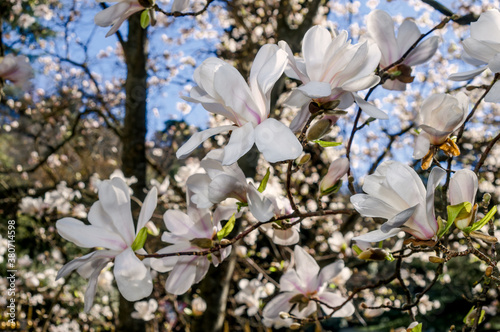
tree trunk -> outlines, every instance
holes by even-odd
[[[147,57],[146,45],[147,39],[147,30],[140,27],[140,12],[130,17],[129,24],[128,40],[123,44],[127,67],[125,116],[122,140],[122,169],[126,177],[130,177],[134,176],[138,181],[131,186],[134,192],[134,196],[143,201],[145,194],[144,189],[146,186],[146,165],[147,165],[145,144],[147,127],[146,117],[147,77],[146,65]],[[127,301],[120,294],[119,313],[119,323],[116,331],[145,331],[145,325],[143,321],[130,318],[131,314],[134,310],[133,303]],[[138,206],[135,204],[134,216],[138,215]]]

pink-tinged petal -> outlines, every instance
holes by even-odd
[[[354,207],[362,216],[367,217],[378,217],[382,218],[389,219],[393,216],[399,212],[392,206],[379,199],[379,198],[364,194],[357,194],[352,196],[351,196],[350,200]]]
[[[326,97],[330,96],[331,92],[331,87],[330,83],[326,82],[322,82],[312,81],[298,87],[297,89],[309,98],[319,98]]]
[[[264,109],[262,109],[255,103],[253,95],[248,85],[237,69],[227,63],[226,65],[219,67],[215,73],[214,80],[215,89],[226,107],[234,112],[236,117],[238,120],[237,125],[240,126],[248,122],[252,122],[256,125],[262,121],[266,115]]]
[[[297,244],[300,238],[298,230],[294,228],[290,228],[290,229],[283,230],[275,229],[272,230],[272,240],[275,244],[285,246]]]
[[[253,124],[249,122],[244,125],[244,126],[234,129],[232,133],[228,143],[224,149],[224,157],[221,165],[230,165],[238,161],[239,157],[240,158],[251,149],[255,141]]]
[[[208,271],[210,266],[210,263],[208,259],[204,258],[199,258],[197,261],[197,266],[194,280],[194,284],[198,283],[204,278]],[[216,266],[219,264],[215,265],[215,262],[214,265]]]
[[[188,205],[187,212],[191,220],[195,221],[194,222],[193,226],[190,231],[190,234],[194,235],[193,238],[212,238],[214,230],[214,226],[212,221],[212,217],[208,209],[198,209]]]
[[[288,64],[285,69],[285,75],[293,79],[299,80],[305,83],[309,82],[309,78],[307,77],[306,72],[305,62],[301,59],[294,56],[292,51],[288,44],[284,41],[279,41],[278,46],[287,53],[288,60]]]
[[[340,260],[326,266],[321,269],[318,280],[318,287],[321,287],[324,283],[328,283],[340,273],[344,267],[344,261]]]
[[[273,163],[298,158],[302,152],[302,146],[296,137],[287,126],[275,119],[269,118],[255,128],[255,144],[264,157],[268,162]]]
[[[385,233],[387,233],[391,231],[391,230],[395,228],[399,228],[402,226],[414,215],[415,211],[419,205],[420,204],[418,204],[414,206],[404,210],[400,212],[383,224],[381,225],[380,230]]]
[[[500,81],[497,81],[486,95],[484,99],[484,101],[488,102],[492,102],[496,103],[500,102]]]
[[[367,22],[367,30],[372,38],[374,39],[382,53],[381,62],[381,66],[385,67],[397,60],[400,56],[394,31],[394,24],[391,16],[383,10],[374,10],[368,15]]]
[[[494,57],[500,50],[497,45],[493,45],[489,43],[480,41],[472,38],[469,38],[463,41],[463,47],[465,52],[471,57],[477,59],[486,63],[488,63],[490,59]]]
[[[93,263],[98,262],[104,259],[108,262],[112,260],[115,256],[115,252],[108,250],[98,250],[83,256],[75,259],[64,265],[58,272],[56,279],[57,280],[65,277],[75,270],[80,268],[86,266],[82,271],[81,275],[86,278],[90,277],[91,274],[95,268],[98,264]]]
[[[152,280],[149,268],[145,266],[143,262],[135,255],[131,248],[129,248],[115,258],[115,263],[113,272],[117,283],[118,289],[124,298],[129,301],[136,301],[148,296],[151,294],[153,287]]]
[[[383,85],[382,85],[384,89],[394,91],[405,91],[406,89],[406,83],[404,83],[398,80],[388,80],[386,81],[385,81]]]
[[[325,56],[328,48],[332,41],[332,35],[326,28],[319,26],[314,26],[308,30],[304,36],[303,40],[302,53],[306,63],[307,73],[308,76],[311,81],[321,81],[323,74]]]
[[[380,82],[380,77],[375,75],[369,75],[353,80],[349,80],[342,84],[341,88],[346,91],[353,92],[355,92],[367,89],[372,87],[376,85]]]
[[[180,211],[176,210],[168,210],[164,213],[163,218],[165,225],[169,232],[177,236],[185,238],[194,238],[191,232],[194,227],[194,223],[188,215]],[[167,240],[163,242],[168,242]]]
[[[56,226],[58,233],[65,239],[74,243],[79,246],[84,248],[103,247],[108,249],[121,251],[128,247],[127,245],[119,234],[106,229],[90,225],[86,225],[82,222],[73,218],[64,218],[57,221]]]
[[[334,310],[330,308],[336,307],[341,305],[345,302],[345,298],[337,294],[330,292],[325,292],[317,296],[320,300],[328,305],[328,306],[320,304],[321,307],[325,314],[330,314]],[[346,317],[351,316],[355,313],[355,308],[351,302],[348,302],[340,309],[335,312],[331,317]]]
[[[423,132],[419,134],[415,140],[415,142],[413,156],[414,159],[422,159],[428,152],[430,148],[430,141],[427,133]]]
[[[406,19],[401,25],[398,30],[397,37],[397,43],[400,55],[400,56],[404,54],[418,39],[421,35],[420,31],[417,26],[412,20]]]
[[[444,143],[449,135],[450,135],[452,131],[447,131],[439,130],[428,125],[423,124],[419,126],[427,135],[431,144],[434,145],[440,145]]]
[[[320,269],[318,265],[312,256],[307,253],[304,249],[297,245],[294,247],[295,269],[300,279],[305,285],[309,291],[313,291],[317,290],[311,288],[316,288],[317,279]]]
[[[174,0],[174,2],[172,6],[172,12],[181,12],[186,9],[189,5],[189,0]]]
[[[495,9],[490,9],[480,15],[479,19],[475,22],[471,23],[471,37],[478,40],[489,41],[497,43],[500,43],[500,13]]]
[[[487,65],[483,67],[464,72],[459,73],[451,74],[448,78],[453,81],[464,81],[469,80],[473,78],[487,69]]]
[[[263,310],[263,314],[264,318],[273,319],[278,319],[280,312],[288,312],[292,308],[292,304],[290,302],[293,296],[297,295],[297,293],[290,292],[286,292],[280,294],[275,297],[265,306]]]
[[[430,238],[435,235],[438,229],[438,224],[435,218],[434,207],[434,202],[435,190],[441,181],[446,175],[446,171],[438,167],[434,167],[431,172],[428,179],[427,186],[426,204],[427,222],[429,228],[433,230],[433,234],[425,234]]]
[[[249,208],[253,216],[259,221],[264,222],[270,220],[274,215],[274,209],[273,202],[255,189],[256,188],[249,184],[247,193],[248,197],[248,202]]]
[[[194,256],[192,257],[182,257],[177,263],[173,269],[170,273],[165,284],[166,291],[172,294],[179,295],[183,294],[188,291],[190,287],[194,284],[196,274],[197,266],[197,261],[201,259],[207,259]]]
[[[207,174],[193,174],[187,179],[186,184],[188,189],[188,193],[189,201],[194,204],[199,208],[210,208],[214,204],[209,198],[209,186],[212,180],[210,178]]]
[[[88,285],[86,291],[84,295],[84,310],[87,314],[92,307],[96,292],[97,288],[98,278],[100,274],[102,269],[107,265],[109,261],[105,260],[99,260],[99,261],[89,278]]]
[[[439,37],[434,36],[427,39],[423,42],[418,45],[408,56],[405,60],[404,63],[409,66],[413,66],[425,63],[432,58],[432,57],[436,52],[439,45]]]
[[[153,187],[149,192],[145,199],[141,208],[141,209],[138,221],[137,226],[136,232],[139,232],[146,224],[151,218],[156,208],[157,203],[157,199],[158,193],[156,187]]]
[[[246,184],[239,182],[232,176],[225,174],[221,174],[213,179],[209,185],[208,189],[208,193],[211,205],[221,202],[227,198],[231,197],[244,202],[246,199]]]
[[[459,204],[463,202],[468,202],[474,205],[476,195],[478,188],[478,180],[477,175],[473,172],[467,169],[463,169],[456,172],[452,177],[450,181],[449,189],[448,194],[450,205],[454,205]]]
[[[358,95],[356,93],[352,93],[354,99],[358,105],[363,111],[364,112],[371,117],[378,119],[385,120],[389,118],[387,114],[376,107],[370,103],[366,101]]]
[[[304,105],[294,118],[291,123],[289,128],[295,133],[300,132],[309,118],[311,114],[309,111],[309,104],[307,103],[311,100],[308,97],[308,102],[305,104]]]
[[[129,188],[123,179],[117,177],[104,181],[100,184],[98,193],[99,195],[99,199],[105,212],[109,215],[114,226],[124,240],[127,245],[131,245],[135,238],[134,222],[132,218],[129,192]]]
[[[130,7],[130,3],[126,2],[118,2],[118,3],[101,11],[95,15],[94,20],[95,24],[102,27],[106,27],[111,25],[121,17]]]
[[[396,163],[391,166],[391,173],[389,173],[386,179],[386,185],[394,191],[405,203],[401,204],[400,206],[402,210],[421,203],[425,193],[425,188],[420,179],[414,170],[408,166],[400,163]]]
[[[212,128],[193,134],[188,141],[179,148],[176,153],[177,158],[183,159],[190,155],[193,150],[194,150],[201,144],[210,137],[223,132],[232,130],[237,128],[236,126],[230,125],[223,126]]]
[[[280,290],[283,292],[288,292],[303,293],[307,292],[306,286],[302,280],[299,277],[295,269],[290,269],[281,277],[280,282]]]
[[[395,228],[390,230],[390,231],[386,233],[381,231],[382,230],[377,230],[355,237],[351,239],[355,241],[372,242],[378,242],[394,236],[398,234],[401,230],[402,229],[396,228]]]
[[[212,57],[203,61],[201,65],[195,69],[193,75],[194,81],[198,84],[198,88],[193,88],[190,93],[191,98],[197,99],[197,101],[206,103],[213,102],[220,102],[219,97],[216,91],[215,86],[215,74],[220,67],[225,66],[231,66],[219,58]],[[202,97],[207,99],[198,99]]]

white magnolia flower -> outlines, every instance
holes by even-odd
[[[224,149],[223,165],[230,165],[234,163],[249,150],[255,144],[268,162],[277,162],[296,158],[302,153],[302,146],[290,129],[276,119],[268,118],[270,113],[270,95],[274,84],[282,74],[286,65],[287,54],[275,45],[264,45],[257,53],[250,72],[249,84],[247,84],[239,72],[232,66],[217,58],[210,58],[206,60],[195,70],[194,79],[198,85],[191,90],[190,95],[184,100],[200,103],[210,112],[223,115],[235,124],[208,129],[193,135],[177,152],[177,158],[185,158],[204,141],[212,136],[223,132],[232,131],[231,137],[228,144]]]
[[[295,267],[287,271],[280,279],[280,289],[281,293],[271,300],[265,307],[263,311],[264,322],[274,322],[280,318],[280,312],[286,312],[300,318],[305,318],[317,311],[319,305],[325,314],[331,314],[334,308],[344,303],[346,299],[335,292],[330,292],[328,285],[331,280],[341,271],[344,266],[344,261],[337,261],[324,267],[321,271],[315,260],[303,249],[299,246],[295,246],[294,252],[295,262]],[[333,313],[333,317],[345,317],[354,314],[354,306],[349,301],[340,309]]]
[[[219,206],[214,212],[213,217],[208,209],[198,209],[190,204],[187,209],[187,214],[176,210],[167,210],[163,217],[165,225],[168,230],[162,234],[162,241],[172,244],[156,252],[159,254],[163,254],[198,251],[203,251],[212,248],[217,237],[217,233],[221,228],[221,221],[229,219],[236,211],[235,209]],[[226,258],[231,253],[231,246],[227,246],[218,252],[211,253],[210,261],[208,255],[199,256],[193,255],[184,255],[167,257],[151,260],[151,267],[160,272],[166,272],[171,271],[166,281],[165,287],[167,292],[178,295],[187,292],[192,285],[201,281],[208,271],[211,262],[216,266]]]
[[[464,72],[450,75],[449,79],[456,81],[466,81],[473,78],[488,68],[494,73],[500,73],[500,12],[494,8],[481,14],[478,21],[471,23],[470,32],[471,36],[463,41],[464,52],[461,58],[466,62],[475,66],[482,65],[479,68]],[[485,97],[484,100],[487,102],[500,102],[500,83],[497,81]]]
[[[382,54],[380,61],[380,67],[386,68],[401,58],[420,37],[421,33],[418,27],[413,21],[405,20],[399,28],[397,37],[395,36],[393,19],[389,14],[381,10],[374,10],[367,16],[367,29],[369,36],[378,46]],[[411,77],[411,67],[417,65],[427,62],[435,53],[439,45],[439,37],[434,36],[427,39],[416,46],[408,55],[403,62],[389,71],[389,73],[400,72],[402,73],[394,79],[386,81],[383,85],[385,89],[404,91],[407,83],[413,82],[413,77]]]
[[[120,292],[127,301],[136,301],[150,295],[153,286],[149,267],[147,266],[148,260],[141,261],[131,247],[138,233],[152,216],[157,202],[157,191],[154,187],[146,197],[141,209],[136,230],[132,218],[129,189],[125,182],[118,177],[101,182],[99,189],[99,200],[93,204],[88,215],[89,226],[74,218],[64,218],[57,221],[56,228],[61,236],[81,247],[88,248],[101,247],[106,249],[96,251],[74,260],[63,266],[57,275],[57,279],[64,277],[76,269],[80,275],[90,280],[85,295],[85,312],[90,310],[96,292],[97,280],[101,271],[109,262],[114,261],[114,268],[113,272]],[[137,253],[145,253],[145,250],[138,250]]]
[[[158,308],[158,302],[154,299],[149,299],[149,301],[143,301],[135,302],[134,305],[135,311],[131,313],[131,317],[135,319],[141,319],[145,321],[149,321],[153,319]]]
[[[105,36],[107,37],[117,32],[122,23],[131,16],[135,13],[141,11],[145,9],[138,0],[111,0],[111,2],[117,2],[116,4],[103,10],[94,16],[94,20],[95,24],[102,27],[112,26],[112,27]],[[97,2],[107,2],[107,0],[97,0]]]
[[[191,305],[192,305],[192,309],[193,315],[198,316],[202,315],[206,310],[207,309],[207,305],[206,301],[202,298],[201,297],[197,297],[193,299]]]
[[[467,116],[469,100],[467,96],[463,93],[458,93],[456,97],[446,94],[434,94],[427,98],[423,103],[419,111],[417,121],[422,131],[418,136],[415,143],[413,158],[420,159],[424,157],[428,152],[431,146],[439,146],[445,143],[450,134],[459,128],[464,122]]]
[[[347,108],[355,101],[370,116],[381,119],[388,119],[387,114],[383,112],[356,94],[356,92],[375,86],[381,79],[374,74],[380,59],[380,51],[373,43],[366,41],[360,44],[352,45],[345,30],[337,35],[320,26],[314,26],[307,31],[302,42],[302,58],[295,58],[288,44],[283,41],[279,42],[280,47],[288,53],[288,66],[286,70],[287,76],[302,81],[303,85],[294,90],[286,103],[292,106],[301,107],[301,111],[293,121],[291,125],[292,130],[299,131],[307,120],[309,116],[309,103],[313,100],[319,104],[337,100],[341,101],[337,108],[343,109]]]
[[[278,221],[271,223],[266,223],[259,228],[264,231],[267,236],[270,237],[273,242],[278,245],[294,245],[299,241],[300,237],[299,233],[300,231],[300,223],[294,223],[299,218],[295,218],[285,221],[288,223],[293,223],[294,226],[283,226],[283,221]],[[286,215],[291,214],[293,210],[288,199],[282,196],[275,196],[270,198],[273,204],[274,210],[274,215]],[[272,224],[278,224],[282,228],[273,226]]]
[[[238,307],[235,311],[235,315],[240,315],[246,310],[248,316],[253,316],[257,314],[260,306],[260,300],[269,296],[274,293],[275,287],[272,283],[263,283],[258,279],[247,280],[249,279],[241,279],[238,284],[240,291],[234,296],[236,303],[244,305]]]
[[[0,76],[3,80],[7,80],[11,82],[15,85],[21,87],[26,87],[29,81],[33,76],[33,70],[28,60],[25,56],[16,56],[9,54],[4,57],[0,57]]]
[[[474,207],[476,198],[476,194],[478,189],[478,180],[477,176],[474,172],[470,170],[463,169],[456,172],[452,177],[449,185],[448,196],[450,205],[456,205],[464,202],[468,202]],[[460,229],[467,227],[470,223],[475,214],[473,209],[469,215],[465,216],[460,219],[454,221]]]
[[[426,190],[421,180],[415,171],[407,165],[393,161],[386,161],[377,167],[375,173],[366,177],[363,187],[364,194],[358,194],[351,196],[351,202],[356,210],[364,217],[376,217],[388,219],[379,229],[353,238],[353,240],[368,242],[378,242],[396,235],[399,231],[404,231],[421,240],[428,240],[433,238],[438,230],[438,224],[434,214],[434,190],[447,172],[435,166],[429,176]]]

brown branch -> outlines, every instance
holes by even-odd
[[[200,10],[195,12],[177,12],[179,11],[173,12],[169,12],[165,11],[162,9],[156,4],[152,7],[155,11],[161,12],[163,15],[171,17],[177,17],[192,16],[196,16],[200,15],[206,11],[210,5],[214,0],[207,0],[207,2],[204,7]]]
[[[479,161],[476,165],[474,169],[474,171],[477,175],[478,173],[480,168],[481,168],[490,152],[495,144],[500,140],[500,132],[499,132],[496,137],[493,138],[488,144],[485,150],[481,155],[481,157]]]

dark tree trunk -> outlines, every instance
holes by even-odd
[[[137,182],[132,185],[134,196],[142,201],[145,196],[144,188],[146,187],[146,150],[145,145],[147,126],[146,118],[147,76],[146,66],[147,56],[146,46],[147,40],[147,30],[140,27],[140,13],[132,16],[129,21],[129,27],[128,40],[123,44],[127,67],[125,116],[122,137],[122,169],[126,177],[137,177]],[[131,314],[134,310],[133,303],[127,301],[120,294],[119,313],[119,324],[116,331],[145,331],[145,326],[142,320],[131,319]],[[134,211],[134,215],[138,215],[138,211]],[[136,204],[135,206],[135,210],[139,210]]]

